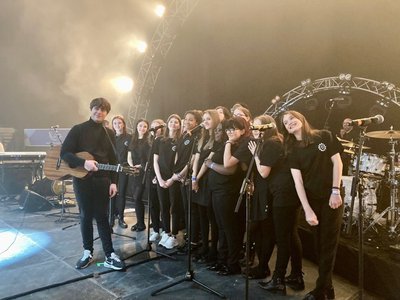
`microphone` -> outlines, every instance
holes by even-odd
[[[204,128],[204,124],[202,123],[200,124],[192,129],[193,130],[190,130],[187,134],[190,132],[191,135],[194,135],[202,131],[200,130]]]
[[[163,124],[159,125],[155,127],[150,129],[149,132],[155,132],[160,129],[165,127],[166,125],[167,124]]]
[[[329,102],[342,101],[346,100],[342,97],[335,97],[337,98],[329,99]]]
[[[349,125],[364,126],[371,124],[371,123],[380,124],[384,122],[384,117],[381,115],[377,115],[373,117],[372,117],[356,119],[352,120],[349,122],[348,123]]]
[[[250,130],[254,130],[263,131],[269,129],[276,128],[276,125],[273,123],[267,123],[269,124],[256,125],[252,125],[250,126]]]

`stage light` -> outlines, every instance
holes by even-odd
[[[146,42],[142,41],[136,41],[135,45],[135,49],[136,48],[138,52],[143,53],[146,51],[148,46]]]
[[[158,4],[160,5],[157,5],[154,11],[155,13],[158,17],[162,17],[164,14],[166,9],[164,5]]]
[[[311,79],[308,78],[308,79],[301,81],[301,86],[306,87],[306,86],[310,86],[311,82]]]
[[[132,79],[126,76],[121,76],[114,79],[112,79],[112,84],[117,91],[121,93],[127,93],[131,91],[133,87],[133,83],[134,84]]]
[[[352,75],[348,73],[346,74],[342,73],[340,74],[339,75],[339,80],[344,81],[351,81],[352,77]]]

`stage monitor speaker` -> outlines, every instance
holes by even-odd
[[[21,209],[25,210],[27,212],[46,211],[51,210],[53,206],[51,204],[47,199],[40,195],[32,191],[28,190],[24,190],[20,195],[19,200],[19,204]]]

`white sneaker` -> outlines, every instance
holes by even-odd
[[[162,236],[162,237],[158,245],[162,246],[166,246],[164,245],[167,240],[168,240],[169,236],[168,234],[164,233]]]
[[[160,238],[160,234],[158,232],[154,232],[150,235],[149,240],[150,242],[154,242]]]
[[[167,240],[163,245],[164,247],[168,249],[172,249],[178,246],[178,241],[176,237],[174,236],[170,236]]]

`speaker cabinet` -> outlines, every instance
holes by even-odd
[[[52,206],[50,202],[42,196],[32,191],[28,190],[24,190],[21,194],[19,198],[19,202],[20,208],[26,211],[27,212],[46,211],[51,210],[53,206]]]

